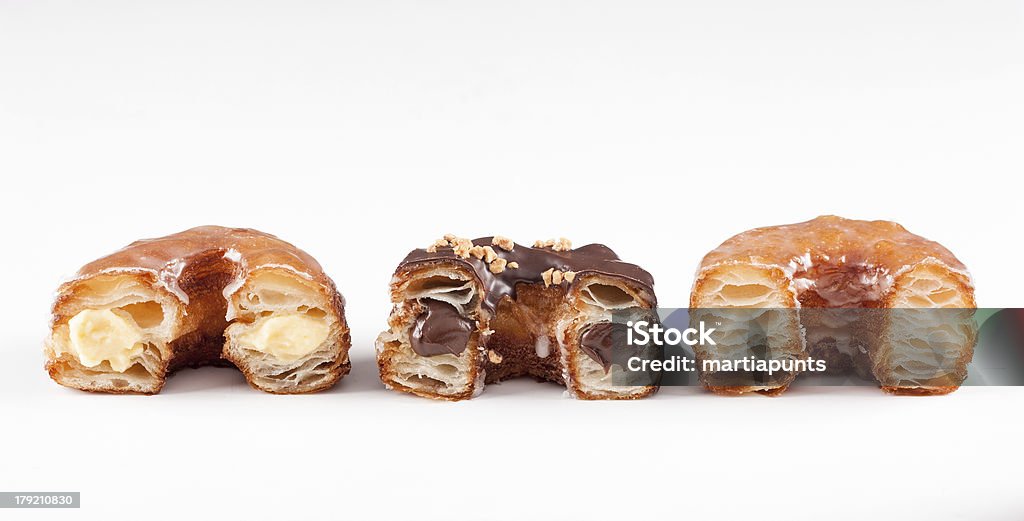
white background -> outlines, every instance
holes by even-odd
[[[684,306],[700,256],[735,232],[825,215],[892,219],[947,246],[973,271],[981,307],[1021,306],[1021,181],[1024,159],[1024,3],[1007,1],[405,2],[198,1],[194,2],[59,2],[0,0],[0,218],[4,224],[0,406],[0,491],[83,491],[79,511],[3,511],[4,519],[206,519],[643,519],[1020,519],[1024,389],[968,387],[944,398],[893,398],[869,388],[797,389],[780,398],[721,398],[693,389],[665,388],[653,399],[625,403],[573,401],[555,386],[526,380],[492,386],[470,403],[439,403],[384,391],[372,360],[372,339],[385,326],[389,273],[406,252],[449,232],[468,237],[499,233],[523,242],[564,235],[578,244],[602,241],[654,273],[662,306]],[[46,378],[41,351],[50,299],[62,276],[128,242],[203,224],[255,227],[279,235],[316,255],[348,297],[354,371],[334,390],[314,396],[277,397],[250,390],[237,373],[223,369],[183,370],[158,397],[95,396],[61,388]]]

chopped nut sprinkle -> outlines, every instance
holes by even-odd
[[[500,354],[493,350],[488,350],[487,353],[488,358],[491,362],[495,364],[500,364],[504,358]]]
[[[572,283],[576,275],[576,272],[572,271],[565,271],[563,275],[565,280],[569,282],[570,283]]]
[[[431,245],[426,248],[426,251],[432,253],[436,252],[438,248],[441,248],[449,246],[449,241],[445,239],[436,239]]]
[[[478,259],[483,259],[485,254],[483,247],[479,246],[473,246],[470,250],[469,254]]]
[[[514,247],[514,242],[508,238],[503,236],[494,236],[492,240],[492,245],[496,246],[507,251],[512,251]]]
[[[563,279],[563,272],[559,270],[554,270],[552,273],[552,284],[557,285],[561,284],[561,283]]]
[[[457,256],[464,259],[469,257],[473,244],[469,239],[457,238],[452,241],[454,252]]]
[[[509,262],[506,267],[510,269],[515,269],[519,268],[519,263],[514,261],[513,262]]]
[[[533,247],[538,248],[551,248],[555,251],[568,251],[572,249],[572,242],[566,238],[562,237],[558,239],[538,240],[534,242]]]
[[[495,258],[489,265],[489,271],[496,274],[503,272],[505,269],[507,261],[502,258]]]
[[[497,253],[489,246],[484,246],[483,248],[484,254],[484,258],[485,262],[491,263],[493,261],[497,258]]]
[[[545,287],[551,286],[554,268],[549,268],[548,270],[544,271],[541,275],[545,285]]]

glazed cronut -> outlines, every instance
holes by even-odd
[[[883,221],[855,221],[834,217],[822,217],[807,223],[753,230],[732,238],[706,257],[699,270],[691,297],[694,320],[721,322],[716,346],[697,346],[698,359],[735,360],[751,356],[772,360],[798,360],[810,357],[827,361],[829,374],[852,372],[879,382],[884,391],[903,394],[942,394],[956,389],[964,379],[975,341],[973,286],[965,269],[949,252],[936,243],[914,236],[896,224]],[[725,393],[759,392],[774,393],[783,391],[797,375],[793,371],[773,375],[721,374],[706,372],[701,375],[703,383],[712,390]]]

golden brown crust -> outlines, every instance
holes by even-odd
[[[724,263],[737,262],[774,266],[788,266],[793,260],[810,251],[812,256],[836,259],[845,257],[847,263],[853,264],[863,262],[897,271],[904,267],[920,263],[931,257],[957,271],[966,271],[966,267],[947,249],[940,244],[911,233],[897,223],[883,220],[867,221],[848,219],[836,216],[822,216],[802,223],[757,228],[733,236],[703,258],[699,269]]]
[[[885,386],[881,386],[882,391],[889,394],[905,396],[932,396],[949,394],[957,390],[959,386],[922,387],[907,387]]]
[[[753,392],[771,397],[777,397],[782,395],[788,389],[789,385],[787,384],[771,389],[763,389],[754,387],[726,386],[705,385],[705,389],[715,394],[723,396],[739,396]]]

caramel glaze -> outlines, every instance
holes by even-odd
[[[536,339],[518,324],[543,322],[564,298],[572,284],[544,286],[542,273],[550,269],[577,273],[574,281],[589,273],[618,278],[641,289],[654,299],[653,277],[639,266],[621,261],[611,249],[601,244],[592,244],[566,251],[556,251],[551,248],[536,248],[515,244],[511,252],[494,246],[496,254],[510,263],[519,263],[517,268],[506,268],[499,273],[492,273],[486,261],[470,256],[466,258],[457,256],[452,247],[439,247],[434,253],[421,248],[413,251],[398,265],[396,276],[432,265],[454,263],[469,270],[483,289],[481,305],[492,317],[489,326],[494,332],[488,341],[488,347],[497,349],[503,346],[532,346]],[[412,337],[412,346],[417,355],[428,356],[445,353],[459,354],[466,349],[465,318],[451,312],[439,313],[436,305],[428,304],[426,310],[417,318]],[[557,373],[557,356],[544,357],[530,356],[520,349],[499,349],[505,357],[514,357],[488,370],[488,378],[497,380],[521,374],[540,376]],[[583,352],[607,368],[611,359],[611,351],[598,344],[603,340],[592,334],[584,340]],[[429,331],[432,339],[447,338],[453,342],[443,345],[424,340],[423,331]],[[493,237],[483,237],[472,241],[475,246],[491,245]]]
[[[954,271],[966,273],[966,267],[947,249],[940,244],[911,233],[898,223],[880,220],[872,221],[855,220],[834,216],[821,216],[812,220],[794,224],[757,228],[733,236],[703,258],[700,270],[724,263],[739,262],[783,267],[794,280],[814,281],[812,285],[798,289],[798,298],[802,307],[883,307],[883,295],[888,288],[885,282],[906,267],[931,259],[939,261]]]
[[[187,304],[187,288],[196,286],[201,274],[196,271],[197,266],[209,271],[210,260],[221,256],[239,269],[267,266],[279,266],[293,271],[325,287],[333,287],[333,283],[313,257],[292,245],[272,235],[252,229],[211,226],[201,226],[163,237],[136,241],[116,252],[87,264],[80,269],[74,279],[81,279],[108,272],[133,272],[144,271],[156,274],[159,281]]]
[[[139,240],[112,254],[89,263],[82,267],[73,279],[63,284],[53,308],[53,325],[61,324],[72,318],[63,312],[65,303],[75,295],[78,285],[93,277],[108,274],[128,273],[141,274],[176,297],[185,307],[186,333],[172,342],[173,358],[169,361],[168,373],[180,367],[196,367],[206,365],[232,365],[220,357],[224,342],[223,333],[227,325],[225,288],[236,283],[253,269],[273,267],[289,270],[320,285],[332,308],[324,311],[337,315],[343,322],[344,300],[316,260],[300,249],[272,235],[252,229],[203,226],[159,238]]]

